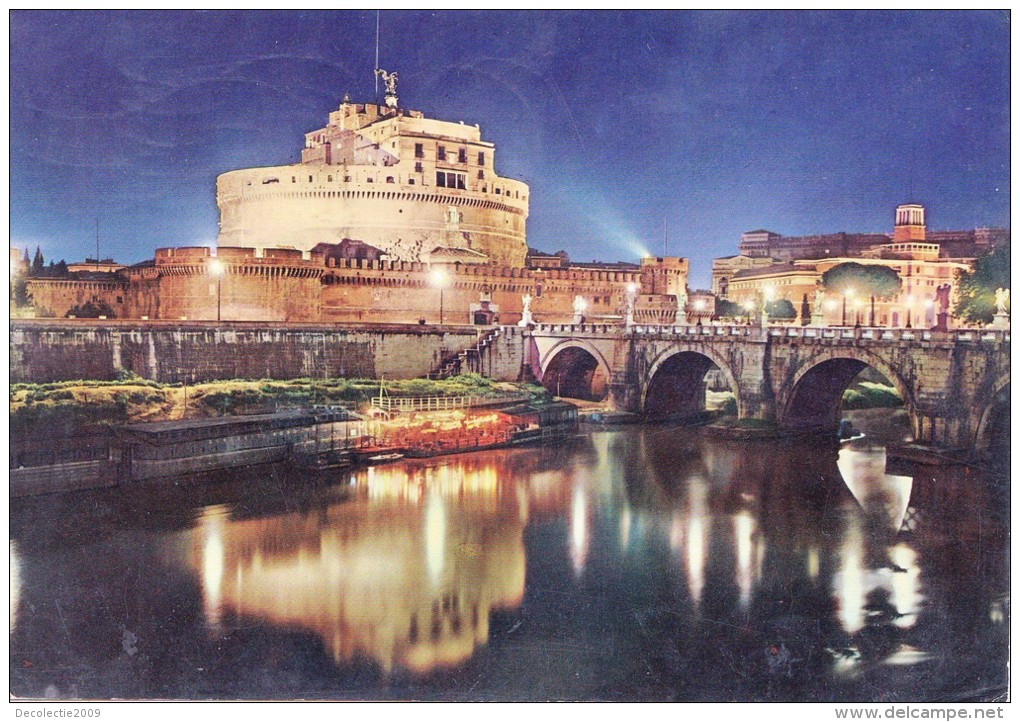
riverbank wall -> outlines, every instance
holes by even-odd
[[[39,383],[80,379],[113,380],[126,371],[161,383],[198,382],[223,379],[356,378],[410,379],[426,376],[448,360],[478,344],[481,327],[446,325],[438,326],[366,324],[348,326],[312,324],[277,325],[252,322],[160,322],[130,321],[10,320],[10,382]],[[494,378],[517,379],[520,366],[511,369],[493,368]],[[504,361],[514,363],[517,354],[511,354]]]

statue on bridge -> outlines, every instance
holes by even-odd
[[[994,314],[991,329],[1006,330],[1010,328],[1009,312],[1010,300],[1010,288],[998,288],[995,292],[996,313]]]
[[[936,288],[935,300],[937,309],[937,317],[936,324],[932,329],[933,331],[944,332],[948,331],[948,324],[950,300],[950,296],[952,289],[951,284],[943,284]]]
[[[995,292],[995,301],[997,309],[996,315],[1004,314],[1008,314],[1007,308],[1010,304],[1010,289],[1006,288],[998,288]]]
[[[576,295],[573,301],[573,309],[574,313],[573,324],[580,324],[584,323],[584,313],[587,307],[587,303],[581,295]]]
[[[533,298],[530,293],[526,293],[522,298],[522,311],[521,318],[518,322],[518,326],[523,327],[534,325],[534,321],[532,317],[530,308]]]

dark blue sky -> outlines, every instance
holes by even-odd
[[[895,204],[912,200],[927,205],[929,229],[1009,226],[1009,12],[433,12],[383,11],[380,66],[399,73],[401,104],[440,118],[481,124],[483,137],[497,144],[497,172],[531,184],[530,245],[549,251],[566,249],[574,260],[636,260],[644,249],[660,255],[666,226],[670,253],[692,258],[692,286],[707,286],[711,258],[735,253],[740,232],[763,227],[787,235],[841,231],[890,232]],[[14,12],[10,15],[11,243],[42,248],[47,258],[75,260],[94,254],[95,218],[100,217],[101,254],[125,262],[144,260],[160,246],[208,244],[216,238],[215,176],[230,169],[297,161],[306,131],[321,127],[346,91],[355,100],[372,100],[376,13]]]

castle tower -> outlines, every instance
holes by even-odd
[[[893,242],[925,241],[926,236],[926,230],[924,212],[924,206],[917,204],[901,204],[896,209]]]
[[[217,203],[221,214],[217,245],[250,248],[290,248],[308,252],[320,244],[336,245],[350,238],[380,249],[390,261],[440,262],[455,256],[468,262],[523,268],[525,262],[529,185],[496,174],[494,143],[482,139],[479,126],[428,118],[420,111],[399,107],[396,91],[397,74],[379,70],[386,87],[386,104],[353,103],[346,96],[338,109],[330,112],[326,126],[306,133],[300,162],[282,166],[246,168],[221,174],[217,179]],[[450,224],[450,208],[456,210],[456,224]]]

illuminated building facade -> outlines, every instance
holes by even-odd
[[[219,246],[264,248],[282,247],[308,251],[320,243],[335,244],[351,238],[381,249],[389,260],[415,262],[455,261],[523,267],[527,250],[525,235],[529,190],[527,184],[496,175],[494,143],[482,140],[479,126],[429,119],[420,111],[400,108],[393,93],[386,105],[350,102],[347,98],[330,115],[325,127],[306,133],[300,164],[244,169],[224,173],[217,178],[217,201],[220,212]]]

